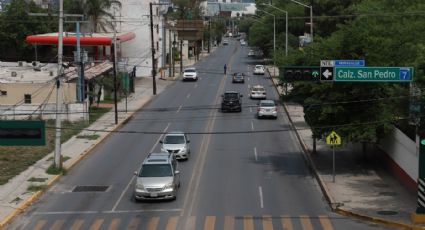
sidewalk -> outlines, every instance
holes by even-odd
[[[322,141],[317,141],[316,146],[317,153],[313,153],[313,144],[312,133],[304,119],[303,107],[295,103],[285,102],[284,108],[295,131],[299,141],[304,151],[304,157],[311,168],[325,196],[333,211],[339,214],[392,227],[407,229],[425,229],[422,225],[414,225],[411,221],[410,216],[415,211],[417,202],[417,194],[407,189],[380,165],[380,150],[370,148],[365,159],[361,149],[357,146],[345,144],[340,147],[335,148],[335,166],[336,164],[335,182],[333,182],[332,161],[332,148]],[[272,79],[279,93],[283,93],[282,87],[277,86],[278,80],[277,76]],[[273,72],[268,69],[270,74]]]
[[[136,111],[143,107],[148,102],[155,97],[152,90],[152,77],[137,77],[135,85],[135,93],[131,94],[127,99],[127,104],[125,100],[118,102],[118,124],[115,124],[115,113],[113,109],[104,115],[79,134],[79,136],[89,135],[98,135],[97,139],[93,140],[82,138],[73,137],[61,145],[61,154],[64,160],[63,164],[64,170],[69,170],[85,157],[88,154],[114,130],[118,129],[130,119]],[[14,218],[40,197],[48,187],[52,186],[62,175],[51,175],[46,173],[47,168],[53,163],[53,151],[20,174],[9,181],[7,184],[0,186],[0,229],[7,225]],[[157,91],[157,95],[166,89],[166,87],[179,77],[179,66],[176,66],[176,74],[174,78],[169,77],[168,70],[165,71],[162,79],[157,75],[156,79]],[[45,188],[43,191],[31,192],[28,188],[38,186]],[[196,63],[194,59],[184,61],[184,66],[192,65]],[[202,52],[198,61],[209,55],[207,52]],[[102,130],[100,131],[87,131],[89,130]]]
[[[63,166],[66,170],[69,170],[80,161],[98,144],[102,141],[109,135],[110,131],[117,129],[129,119],[139,109],[150,100],[154,98],[152,90],[152,77],[142,77],[136,79],[135,89],[135,93],[130,96],[127,100],[127,114],[126,111],[125,99],[118,103],[118,125],[115,124],[115,113],[113,109],[88,127],[87,130],[102,130],[106,132],[83,131],[78,135],[91,135],[95,134],[99,136],[96,140],[91,140],[83,138],[79,138],[73,137],[61,145],[61,152],[64,159]],[[2,228],[16,216],[42,195],[43,191],[33,192],[28,191],[29,186],[34,186],[49,187],[55,183],[62,175],[51,175],[46,173],[46,169],[52,164],[53,154],[52,152],[23,172],[9,181],[7,184],[0,186],[0,223],[0,228]],[[157,80],[157,94],[161,93],[173,81]]]

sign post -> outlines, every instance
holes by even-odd
[[[333,182],[335,182],[335,149],[335,145],[341,145],[341,137],[334,131],[332,131],[326,138],[326,144],[330,145],[332,146],[333,160]]]

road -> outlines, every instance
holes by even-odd
[[[304,160],[301,149],[282,107],[278,108],[279,116],[277,120],[255,119],[256,102],[248,97],[249,87],[256,84],[264,85],[270,99],[278,100],[278,96],[268,76],[252,76],[252,68],[256,61],[247,57],[249,47],[241,47],[237,41],[231,40],[228,46],[219,47],[212,55],[196,64],[200,78],[197,82],[175,82],[141,110],[117,133],[111,135],[81,162],[63,177],[36,202],[9,225],[7,229],[138,229],[194,230],[233,229],[247,230],[262,229],[266,230],[287,229],[380,229],[384,228],[337,215],[331,212],[316,182]],[[141,163],[148,153],[160,150],[158,143],[163,133],[172,130],[181,130],[189,133],[191,144],[191,159],[179,163],[182,185],[175,201],[155,202],[137,202],[131,197],[135,179],[133,172],[139,168]],[[223,113],[219,111],[221,95],[225,90],[235,90],[244,94],[242,113]],[[224,63],[228,65],[228,73],[244,72],[248,75],[244,84],[232,84],[230,77],[223,74]],[[124,131],[135,131],[138,133],[128,133]]]

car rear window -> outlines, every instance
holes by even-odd
[[[264,88],[259,87],[255,87],[251,90],[254,91],[264,91]]]
[[[185,72],[196,72],[196,70],[194,69],[186,69]]]
[[[173,176],[172,172],[172,168],[170,164],[145,164],[140,171],[139,176],[140,177],[168,177]]]
[[[273,107],[276,105],[272,102],[263,102],[259,105],[262,107]]]

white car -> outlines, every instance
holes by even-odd
[[[192,81],[196,81],[198,80],[197,73],[196,69],[194,68],[186,68],[183,73],[183,81],[192,80]]]
[[[160,142],[162,144],[161,149],[162,152],[167,152],[174,155],[178,160],[186,160],[189,158],[190,152],[190,147],[189,145],[190,141],[185,133],[180,131],[173,131],[173,132],[166,133],[162,141],[161,139]]]
[[[259,119],[265,117],[270,117],[276,119],[277,119],[277,108],[275,102],[272,100],[261,100],[258,105],[257,114],[257,116]]]
[[[250,93],[250,98],[253,99],[266,99],[266,92],[263,86],[259,85],[256,85],[252,87]]]
[[[264,75],[265,73],[265,69],[263,65],[256,65],[254,68],[254,75]]]
[[[240,43],[241,46],[246,46],[246,42],[243,40],[241,40]]]

